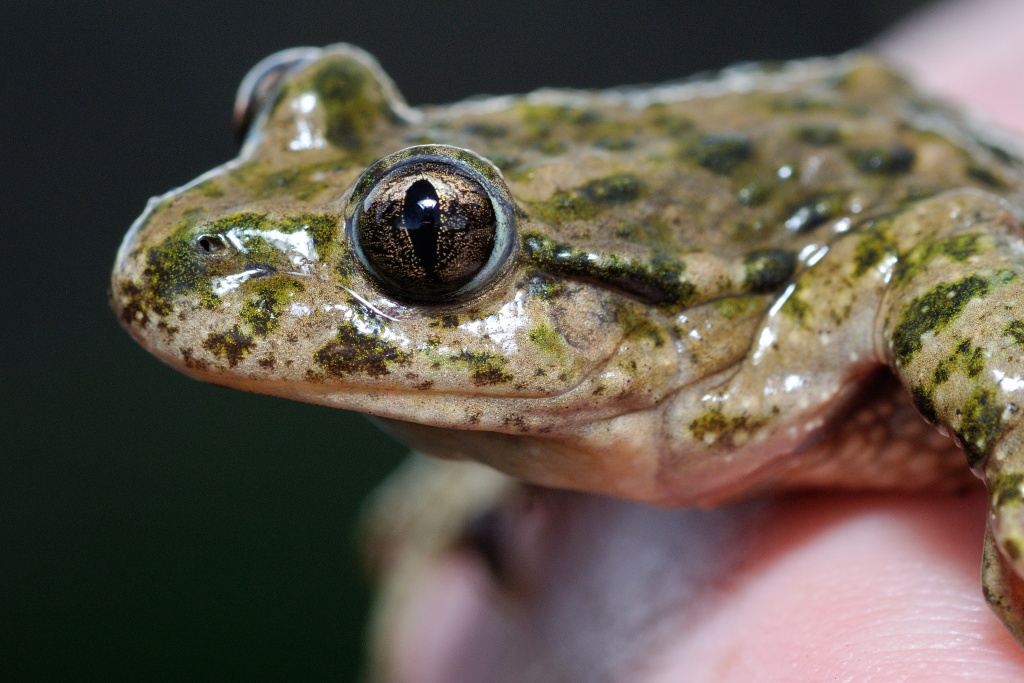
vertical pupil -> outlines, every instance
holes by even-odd
[[[438,277],[437,267],[438,257],[437,250],[438,232],[440,228],[441,219],[438,194],[429,180],[421,179],[414,182],[406,192],[404,201],[403,226],[407,231],[420,264],[430,279],[437,281]]]

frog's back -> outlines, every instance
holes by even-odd
[[[818,227],[840,233],[868,216],[883,214],[950,189],[975,187],[1008,197],[1019,206],[1024,192],[1024,163],[1010,143],[972,129],[963,116],[923,96],[883,62],[868,54],[858,54],[779,65],[750,64],[680,83],[648,88],[592,92],[545,90],[528,95],[473,100],[447,107],[428,108],[418,140],[472,148],[501,166],[512,192],[551,239],[583,247],[592,240],[597,251],[650,257],[653,252],[709,251],[722,256],[741,257],[753,249],[783,249],[798,252],[809,243],[822,243]]]

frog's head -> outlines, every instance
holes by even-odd
[[[387,419],[415,445],[433,454],[488,460],[506,471],[538,482],[608,489],[608,471],[631,458],[617,447],[656,458],[656,450],[642,441],[657,430],[647,410],[680,384],[675,319],[663,306],[689,304],[694,287],[681,276],[682,266],[659,258],[632,261],[592,249],[595,214],[637,201],[646,188],[637,176],[596,167],[577,190],[559,193],[542,206],[520,199],[488,156],[487,107],[475,109],[473,126],[459,120],[459,109],[420,112],[408,108],[371,57],[347,45],[285,52],[264,62],[244,81],[237,116],[246,133],[241,157],[153,201],[124,238],[113,273],[111,301],[124,326],[147,349],[182,372],[216,384],[365,412]],[[538,191],[529,173],[520,173],[518,185],[527,195]],[[574,160],[545,157],[572,177]]]

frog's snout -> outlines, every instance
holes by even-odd
[[[159,197],[150,201],[146,211],[136,220],[126,234],[118,250],[112,270],[109,292],[109,303],[122,324],[142,343],[146,343],[145,331],[151,326],[167,328],[170,324],[168,320],[175,308],[174,302],[179,296],[208,284],[202,258],[215,257],[226,245],[216,236],[167,233],[165,225],[170,220],[159,220],[160,226],[152,225],[154,216],[161,208]]]

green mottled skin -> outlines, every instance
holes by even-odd
[[[152,202],[125,239],[112,277],[112,304],[129,332],[157,356],[195,377],[238,388],[363,411],[383,418],[417,448],[446,458],[479,459],[522,479],[666,504],[714,504],[761,491],[800,487],[957,488],[968,470],[956,448],[919,419],[921,414],[952,435],[993,494],[985,568],[986,595],[1019,639],[1024,631],[1024,427],[1024,241],[1021,237],[1024,167],[1018,156],[967,126],[960,115],[924,97],[875,59],[863,55],[725,72],[718,79],[650,89],[597,92],[548,91],[410,110],[372,60],[352,47],[336,46],[286,76],[258,115],[239,158]],[[442,304],[411,303],[389,294],[357,260],[346,225],[366,187],[355,186],[365,168],[384,158],[389,164],[438,147],[394,153],[414,145],[446,145],[476,152],[450,151],[514,208],[516,231],[509,261],[472,296]]]

